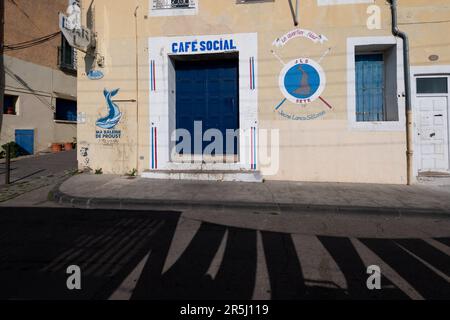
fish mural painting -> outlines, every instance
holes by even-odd
[[[109,91],[106,89],[104,89],[104,95],[107,103],[108,109],[108,115],[104,117],[97,120],[96,125],[101,128],[104,129],[113,129],[119,122],[122,116],[122,114],[119,109],[118,105],[116,104],[112,101],[112,97],[116,96],[120,89],[117,89]]]

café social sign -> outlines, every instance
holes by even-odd
[[[234,39],[225,39],[221,38],[219,39],[205,40],[197,41],[199,40],[187,41],[176,41],[171,44],[171,49],[172,53],[176,54],[187,53],[197,53],[220,52],[237,50],[236,43]]]

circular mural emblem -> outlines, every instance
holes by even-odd
[[[284,118],[292,120],[313,120],[321,117],[325,115],[328,109],[333,109],[332,105],[322,95],[326,86],[326,76],[324,71],[320,64],[323,60],[331,51],[331,47],[327,48],[317,61],[313,59],[304,57],[295,59],[286,64],[277,52],[276,48],[282,48],[293,39],[306,39],[316,44],[322,45],[329,40],[323,35],[304,29],[293,29],[273,42],[274,49],[271,51],[274,56],[283,66],[279,78],[279,87],[284,98],[276,105],[275,110],[278,114]],[[317,109],[315,103],[309,111],[306,108],[298,109],[292,113],[292,109],[284,108],[288,102],[298,105],[306,106],[318,99],[327,109],[323,110]]]
[[[319,64],[313,60],[308,58],[299,58],[287,63],[281,71],[279,79],[279,85],[284,96],[290,101],[297,104],[305,104],[310,103],[319,98],[325,89],[326,81],[325,73]]]

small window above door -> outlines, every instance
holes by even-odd
[[[446,77],[427,77],[425,78],[417,78],[417,94],[447,94],[448,92],[448,78]]]
[[[151,0],[150,15],[153,16],[175,16],[192,15],[196,15],[198,12],[198,0]]]

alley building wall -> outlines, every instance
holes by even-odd
[[[76,102],[77,88],[76,69],[70,70],[61,67],[61,53],[62,37],[59,33],[58,18],[58,12],[64,12],[68,4],[67,0],[42,0],[38,1],[26,0],[19,0],[15,1],[5,1],[5,23],[4,42],[6,46],[18,44],[49,35],[56,34],[50,40],[22,49],[5,49],[3,56],[5,77],[5,93],[9,107],[14,106],[8,113],[7,106],[3,108],[4,113],[0,140],[1,144],[16,140],[20,132],[32,130],[33,134],[33,152],[37,153],[48,149],[52,143],[73,142],[76,137],[76,110],[74,110],[72,118],[68,121],[56,119],[57,100]]]

